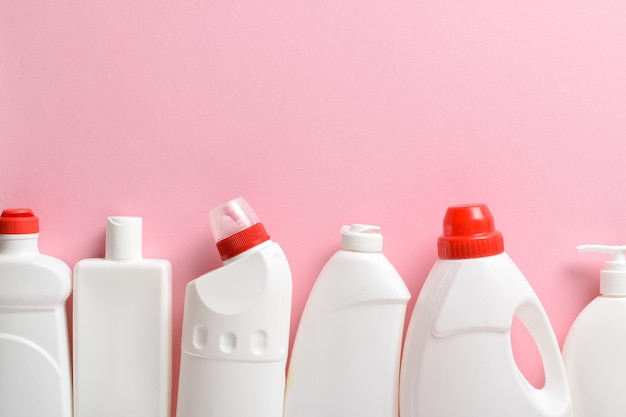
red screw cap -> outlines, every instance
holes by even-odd
[[[485,204],[469,204],[467,205],[453,206],[448,208],[443,223],[443,235],[438,240],[438,254],[440,259],[463,259],[476,258],[496,255],[504,252],[503,235],[495,229],[493,216]]]
[[[262,223],[257,223],[220,241],[216,242],[217,248],[221,256],[222,260],[226,260],[238,255],[270,239]]]
[[[245,199],[239,197],[211,210],[209,214],[212,232],[222,259],[224,261],[236,256],[270,239],[264,227],[260,222],[255,213]]]
[[[17,208],[13,209],[4,209],[0,217],[0,234],[34,234],[39,232],[39,219],[34,214],[32,210],[27,208]]]

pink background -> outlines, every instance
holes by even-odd
[[[124,214],[144,217],[144,257],[170,259],[174,269],[174,389],[176,393],[184,287],[188,281],[220,265],[208,225],[208,209],[240,195],[250,202],[290,260],[294,278],[293,333],[311,287],[321,267],[338,247],[340,225],[358,222],[382,225],[386,254],[405,279],[414,300],[434,260],[444,212],[449,205],[480,201],[488,204],[505,239],[506,250],[524,272],[544,304],[561,345],[576,314],[597,294],[602,255],[578,254],[574,246],[584,243],[626,244],[626,193],[623,189],[626,128],[626,7],[621,0],[484,1],[281,1],[149,0],[65,1],[4,0],[0,4],[0,207],[31,206],[41,218],[41,250],[73,265],[82,258],[103,256],[105,216]],[[541,384],[542,374],[536,355],[527,352],[520,360],[531,381]],[[531,343],[522,337],[514,343],[521,352]]]

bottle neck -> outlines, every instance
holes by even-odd
[[[0,253],[5,255],[8,254],[20,254],[24,253],[37,254],[39,253],[38,244],[38,238],[39,234],[0,234]]]
[[[600,294],[607,297],[622,297],[626,296],[626,270],[602,270],[600,274]]]

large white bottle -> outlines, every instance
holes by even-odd
[[[281,417],[283,411],[286,363],[288,350],[292,289],[291,273],[286,257],[278,244],[270,240],[262,224],[244,199],[240,197],[210,211],[211,229],[225,265],[188,283],[186,291],[182,335],[182,346],[177,413],[177,417]]]
[[[600,272],[600,296],[596,297],[578,316],[571,327],[564,344],[563,356],[571,390],[574,417],[610,417],[626,415],[626,362],[623,355],[626,350],[626,258],[624,254],[626,246],[584,245],[577,248],[583,252],[598,252],[612,254],[612,259],[606,263],[605,269]]]
[[[106,228],[106,250],[104,259],[83,259],[75,265],[73,309],[74,371],[74,404],[76,417],[169,417],[171,405],[171,264],[165,259],[142,259],[142,218],[121,216],[108,218]]]
[[[382,235],[377,231],[379,227],[355,224],[341,228],[341,249],[332,256],[322,270],[308,298],[298,329],[289,365],[285,404],[285,417],[398,417],[398,385],[400,358],[406,308],[410,294],[403,280],[382,252]]]
[[[39,253],[38,246],[39,221],[30,209],[6,209],[0,217],[0,416],[7,417],[72,417],[72,410],[69,347],[65,303],[71,291],[71,269],[61,260]]]
[[[406,417],[571,417],[571,404],[566,377],[557,341],[543,307],[524,276],[504,251],[502,235],[494,228],[493,218],[487,207],[481,204],[449,207],[444,220],[444,234],[438,240],[439,256],[425,282],[411,317],[404,348],[401,368],[400,415]],[[533,387],[525,378],[515,363],[511,342],[511,326],[515,316],[525,325],[538,347],[544,367],[545,385],[540,389]]]

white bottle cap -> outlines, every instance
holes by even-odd
[[[105,259],[117,260],[142,259],[142,217],[120,216],[107,217]]]
[[[626,296],[626,245],[622,246],[602,245],[582,245],[577,247],[580,252],[587,252],[606,253],[612,255],[612,260],[605,262],[605,269],[601,270],[600,275],[600,294],[608,296]]]
[[[354,224],[350,226],[343,226],[341,229],[341,248],[344,250],[360,252],[381,252],[383,245],[383,237],[381,233],[379,233],[380,227],[378,226],[362,224]]]

